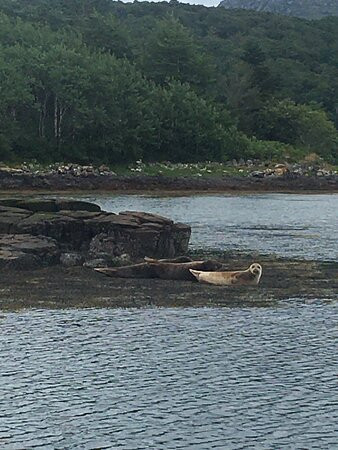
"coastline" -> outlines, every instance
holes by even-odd
[[[95,191],[99,192],[132,193],[193,193],[236,193],[240,192],[247,193],[259,193],[263,192],[280,193],[338,193],[338,175],[322,176],[300,176],[289,175],[260,178],[245,176],[204,177],[200,178],[192,177],[178,177],[139,175],[126,176],[116,175],[104,175],[86,174],[86,176],[76,176],[69,174],[57,174],[45,175],[0,173],[0,192],[4,194],[9,193],[15,193],[30,192],[34,193],[55,192],[65,193],[70,192],[90,192]]]

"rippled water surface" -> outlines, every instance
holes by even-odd
[[[337,379],[338,359],[336,345],[337,306],[330,304],[305,304],[294,300],[277,308],[105,310],[41,311],[37,310],[3,314],[0,319],[0,448],[5,450],[34,448],[49,449],[213,449],[337,449],[338,417],[338,390]]]
[[[254,251],[261,253],[274,253],[281,256],[334,261],[338,259],[338,195],[261,194],[241,195],[204,195],[165,197],[130,195],[113,196],[96,194],[85,198],[101,205],[106,211],[119,212],[125,210],[137,210],[157,213],[191,225],[192,229],[191,247],[208,249]]]

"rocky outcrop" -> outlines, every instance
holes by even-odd
[[[3,267],[25,267],[30,261],[35,266],[48,265],[60,260],[60,254],[62,263],[69,266],[85,263],[92,259],[105,261],[107,265],[113,264],[123,254],[126,261],[135,260],[148,256],[159,258],[168,258],[183,254],[187,251],[191,231],[189,226],[174,222],[170,219],[153,214],[131,211],[122,212],[118,214],[101,211],[99,206],[85,202],[57,200],[39,200],[5,199],[0,201],[0,249]]]
[[[245,9],[263,12],[268,12],[290,16],[294,16],[309,19],[315,19],[327,16],[338,16],[338,4],[337,0],[224,0],[218,5],[227,9]]]

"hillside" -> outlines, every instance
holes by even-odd
[[[271,159],[288,157],[295,160],[314,152],[331,161],[337,158],[338,133],[335,127],[338,86],[338,18],[332,17],[311,21],[250,11],[230,11],[223,8],[209,8],[176,3],[155,3],[137,2],[130,4],[105,0],[2,0],[0,6],[0,160],[21,160],[90,162],[123,164],[138,160],[183,162],[220,161],[244,158]]]
[[[338,4],[337,0],[224,0],[218,5],[228,9],[242,9],[253,10],[263,12],[269,12],[282,15],[299,17],[309,19],[316,19],[328,16],[338,16]]]

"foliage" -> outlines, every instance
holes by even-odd
[[[89,162],[127,163],[140,158],[149,162],[170,160],[176,162],[223,161],[235,158],[273,158],[315,152],[329,160],[337,158],[337,131],[334,125],[338,86],[338,19],[330,18],[315,22],[255,13],[187,5],[176,2],[125,4],[108,0],[2,0],[0,7],[0,159]]]
[[[261,131],[261,137],[266,139],[278,141],[293,145],[300,148],[306,149],[310,152],[314,152],[327,159],[333,159],[338,151],[338,137],[337,132],[333,124],[328,118],[326,113],[314,105],[298,105],[289,100],[283,100],[265,106],[261,112],[261,122],[264,128]]]

